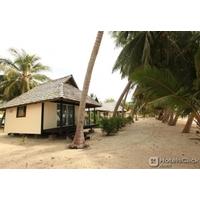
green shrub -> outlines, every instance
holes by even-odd
[[[116,135],[114,134],[118,131],[117,129],[116,122],[114,118],[102,118],[100,124],[100,126],[104,133],[105,132],[107,133],[105,134],[109,136],[112,135]]]
[[[132,118],[130,117],[125,118],[118,116],[116,117],[106,118],[102,118],[100,122],[100,126],[103,132],[105,132],[107,136],[115,135],[119,130],[120,129],[125,126],[129,123],[132,123]]]
[[[116,122],[115,123],[116,128],[118,131],[121,127],[122,129],[122,123],[119,117],[116,117],[112,119]]]
[[[126,118],[127,123],[130,124],[134,122],[132,117],[130,116]]]

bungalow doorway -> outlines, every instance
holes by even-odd
[[[74,126],[75,124],[75,116],[74,105],[70,104],[62,103],[62,102],[57,104],[57,127],[61,127]]]

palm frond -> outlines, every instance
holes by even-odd
[[[132,75],[132,79],[142,87],[146,90],[146,94],[150,94],[148,95],[152,98],[147,98],[152,101],[150,102],[156,105],[166,104],[170,106],[174,106],[175,105],[180,108],[191,108],[195,110],[196,110],[196,106],[193,103],[192,99],[187,95],[186,91],[183,91],[182,85],[176,79],[169,70],[146,67],[142,70],[138,70]]]
[[[200,78],[200,49],[199,47],[195,55],[195,63],[196,75],[199,80]]]
[[[49,67],[43,65],[39,62],[40,58],[37,56],[33,54],[28,54],[22,49],[21,51],[14,49],[10,49],[10,51],[14,58],[13,60],[8,59],[0,58],[0,71],[3,71],[5,77],[3,81],[1,81],[0,86],[0,93],[3,93],[4,98],[7,100],[11,99],[28,90],[45,81],[48,81],[49,79],[46,75],[38,74],[38,72],[43,71],[49,70]]]
[[[151,46],[153,45],[156,33],[152,32],[145,31],[143,32],[139,32],[135,33],[134,37],[132,37],[130,41],[126,43],[126,44],[121,51],[115,63],[113,68],[113,72],[119,70],[123,78],[133,73],[136,68],[146,65],[150,65],[151,61]]]
[[[40,63],[38,63],[32,67],[31,72],[34,73],[40,72],[43,71],[49,71],[50,69],[50,67],[49,66],[45,66]]]
[[[32,79],[37,81],[42,82],[50,81],[51,80],[48,76],[41,74],[33,74],[32,77]]]
[[[172,74],[169,70],[165,69],[160,70],[156,68],[147,66],[143,69],[139,69],[134,72],[131,77],[133,81],[147,88],[152,89],[152,91],[156,92],[161,96],[165,95],[166,94],[176,94],[176,93],[180,88],[180,84]]]
[[[10,68],[14,69],[18,71],[19,71],[19,70],[18,66],[14,64],[11,60],[2,58],[0,58],[0,70],[3,71],[4,71]]]

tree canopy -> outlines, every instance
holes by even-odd
[[[127,77],[132,81],[137,83],[137,88],[134,94],[133,100],[138,103],[133,105],[140,105],[140,106],[153,104],[156,106],[161,106],[165,108],[170,107],[173,111],[185,113],[195,112],[197,119],[198,117],[199,103],[200,97],[199,88],[200,78],[199,80],[200,66],[200,32],[186,31],[144,31],[138,32],[122,31],[120,32],[113,32],[112,34],[117,46],[123,47],[113,67],[113,71],[119,70],[122,76],[123,77]]]
[[[49,80],[49,78],[44,74],[39,73],[42,72],[49,70],[49,67],[44,65],[39,62],[40,58],[36,55],[29,54],[27,53],[23,50],[20,51],[15,49],[11,49],[9,50],[12,56],[12,59],[4,58],[0,58],[0,70],[3,74],[3,77],[1,77],[0,90],[3,100],[9,100],[19,95],[44,82]]]

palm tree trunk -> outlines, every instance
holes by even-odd
[[[174,118],[174,112],[172,111],[171,110],[169,118],[168,125],[172,126]]]
[[[132,107],[131,112],[132,121],[134,124],[134,109]]]
[[[188,119],[183,130],[182,129],[182,133],[189,133],[191,128],[192,124],[193,121],[195,116],[194,113],[191,113],[188,117]]]
[[[195,118],[200,125],[200,119],[199,112],[197,110],[194,115],[195,115]]]
[[[70,144],[69,148],[73,148],[75,149],[82,148],[86,147],[83,129],[84,124],[85,112],[86,100],[89,88],[91,78],[93,69],[95,62],[99,49],[103,35],[103,31],[98,31],[95,42],[93,48],[88,65],[87,71],[85,77],[83,88],[81,95],[81,97],[78,114],[78,120],[75,135],[72,144]]]
[[[30,90],[30,86],[28,77],[24,76],[23,79],[22,93],[22,94]]]
[[[171,126],[175,126],[177,123],[179,116],[179,114],[176,114],[174,118],[172,124],[171,122]]]
[[[158,115],[158,118],[157,119],[161,121],[163,117],[164,112],[163,114],[163,112],[165,111],[161,110]]]
[[[167,109],[165,109],[163,117],[162,122],[165,123],[168,121],[169,117],[169,110]]]
[[[129,92],[130,86],[126,93],[123,101],[122,110],[122,114],[123,118],[125,113],[124,112],[126,104],[126,100]]]
[[[167,115],[166,110],[167,109],[164,109],[163,114],[161,120],[164,124],[165,117],[166,119],[166,113]]]
[[[113,117],[115,117],[117,113],[119,107],[121,103],[124,96],[129,89],[132,83],[132,81],[129,81],[124,89],[117,102],[113,113]]]

